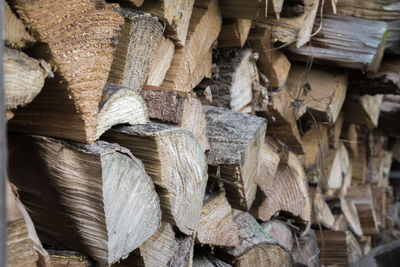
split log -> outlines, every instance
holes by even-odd
[[[216,0],[197,0],[194,5],[192,15],[190,20],[188,34],[186,40],[185,46],[180,48],[176,48],[173,60],[161,87],[173,91],[189,92],[204,78],[194,74],[196,71],[198,64],[203,64],[202,61],[217,38],[220,31],[222,20],[220,14],[218,5]]]
[[[12,11],[8,3],[4,2],[3,11],[4,9],[4,26],[3,35],[4,41],[6,46],[17,49],[21,49],[26,47],[35,42],[35,39],[26,31],[25,26],[22,21],[18,18],[16,16]]]
[[[221,13],[223,18],[242,19],[252,19],[259,18],[263,19],[267,17],[267,12],[268,0],[220,0]]]
[[[277,241],[268,236],[254,218],[248,213],[237,211],[234,215],[234,220],[239,227],[240,244],[234,248],[221,249],[221,253],[215,255],[219,255],[225,261],[237,267],[246,266],[261,266],[259,267],[268,266],[292,266],[292,260],[290,254],[278,245]]]
[[[166,123],[172,123],[189,131],[197,138],[204,151],[208,150],[210,146],[206,136],[206,120],[202,104],[200,100],[190,94],[179,92],[162,90],[162,88],[145,86],[147,87],[141,93],[146,103],[150,118],[159,121]]]
[[[178,247],[171,259],[168,263],[167,266],[175,267],[188,266],[192,266],[193,260],[194,245],[194,241],[192,237],[185,237],[183,238],[178,238]]]
[[[31,266],[46,267],[51,266],[49,255],[43,247],[36,233],[34,225],[25,208],[15,195],[12,188],[12,186],[6,179],[5,189],[7,205],[7,260],[8,266]]]
[[[199,225],[196,238],[197,242],[203,245],[235,247],[239,242],[238,230],[237,225],[233,222],[232,209],[225,197],[225,193],[221,193],[217,195],[206,195],[206,196],[203,202],[203,206]]]
[[[118,143],[127,148],[138,158],[144,163],[146,171],[152,178],[159,196],[164,221],[177,226],[179,230],[186,234],[192,234],[197,228],[199,221],[207,180],[207,166],[204,152],[193,135],[186,130],[179,128],[156,123],[149,123],[132,126],[123,126],[112,129],[105,134],[104,139],[109,141]]]
[[[172,60],[174,55],[175,47],[172,41],[168,38],[164,38],[161,42],[160,46],[158,48],[153,60],[149,73],[146,84],[152,86],[160,86],[162,83],[169,68],[170,68]]]
[[[6,108],[8,111],[24,106],[32,101],[40,92],[44,85],[45,79],[48,77],[53,77],[53,74],[48,64],[44,61],[31,58],[22,52],[6,48],[4,49],[4,65],[5,88],[5,100]]]
[[[88,256],[77,252],[65,250],[50,249],[46,250],[49,252],[50,256],[51,263],[53,267],[89,267],[94,265],[94,263],[90,260]]]
[[[261,176],[258,178],[263,180],[258,184],[264,186],[257,193],[257,199],[252,208],[252,213],[258,218],[264,221],[268,221],[273,216],[279,213],[283,213],[295,218],[298,223],[305,225],[309,224],[311,213],[311,209],[307,181],[303,168],[294,153],[289,152],[287,162],[281,161],[278,166],[275,176]]]
[[[175,41],[177,45],[181,46],[185,46],[185,43],[189,27],[189,22],[191,18],[192,14],[193,7],[195,0],[157,0],[153,1],[145,1],[138,9],[142,11],[150,13],[156,16],[162,20],[166,23],[165,31],[165,35],[169,37]]]
[[[340,138],[342,132],[344,121],[344,114],[343,112],[339,112],[339,114],[337,118],[335,123],[332,126],[331,124],[328,131],[329,139],[329,143],[330,147],[337,149],[337,148],[341,147],[342,143],[342,139],[341,141]]]
[[[321,250],[319,254],[320,259],[320,263],[327,266],[329,265],[344,266],[350,266],[362,257],[362,253],[357,241],[351,233],[342,231],[338,232],[330,231],[324,231],[321,233],[317,230],[316,234],[318,242],[318,246]]]
[[[42,94],[36,98],[33,104],[14,118],[14,122],[9,126],[15,130],[64,138],[76,141],[93,143],[96,138],[97,115],[98,107],[101,97],[103,88],[107,80],[118,38],[123,22],[123,17],[118,11],[118,5],[105,3],[99,5],[95,2],[88,0],[83,1],[74,0],[67,5],[59,1],[53,1],[42,0],[33,2],[25,0],[14,1],[18,13],[25,23],[29,25],[39,43],[47,43],[39,48],[40,56],[57,69],[56,78],[42,90]]]
[[[345,216],[341,213],[337,215],[334,215],[335,221],[335,222],[332,228],[333,231],[347,231],[348,229],[346,220]]]
[[[291,251],[294,245],[294,240],[291,229],[289,227],[285,222],[278,220],[271,220],[269,221],[261,224],[262,227],[265,233],[277,241],[279,245],[287,251]]]
[[[257,68],[254,61],[252,50],[245,48],[244,49],[234,50],[228,50],[224,52],[220,52],[220,56],[216,60],[216,62],[218,69],[216,76],[209,86],[212,94],[212,105],[214,106],[226,108],[241,112],[252,112],[253,88],[259,84]]]
[[[318,68],[307,71],[305,65],[296,64],[292,64],[286,85],[287,90],[293,97],[302,101],[317,120],[328,122],[331,124],[335,123],[345,99],[347,87],[347,74],[329,69]]]
[[[60,248],[67,248],[87,253],[98,262],[104,264],[110,264],[118,260],[139,246],[159,228],[161,217],[159,201],[152,182],[145,172],[143,164],[126,149],[115,144],[99,141],[91,145],[87,145],[76,143],[69,143],[45,137],[16,135],[10,137],[10,178],[20,190],[20,198],[28,208],[42,241]],[[29,162],[24,168],[20,168],[22,162]],[[138,229],[132,233],[131,228]]]
[[[255,198],[259,173],[263,143],[265,137],[266,125],[266,121],[258,117],[236,112],[230,110],[204,105],[207,122],[207,134],[210,144],[207,161],[209,165],[209,174],[211,179],[221,179],[224,184],[227,199],[233,208],[245,210],[249,210]]]
[[[157,18],[145,13],[138,12],[125,8],[121,8],[121,13],[124,18],[124,25],[121,32],[109,73],[107,82],[127,87],[140,92],[147,79],[151,67],[153,59],[162,40],[163,29],[162,25],[158,22]]]
[[[310,229],[310,231],[305,235],[300,237],[297,244],[293,247],[292,253],[291,252],[295,266],[303,266],[316,267],[320,266],[319,259],[320,250],[317,243],[317,238],[314,230]]]
[[[373,205],[375,209],[375,212],[377,223],[380,229],[385,228],[386,224],[386,219],[385,221],[386,215],[386,207],[385,190],[384,188],[372,186],[371,188],[371,192],[373,197]]]
[[[271,37],[271,32],[269,28],[252,28],[247,39],[252,49],[259,54],[259,59],[257,62],[258,67],[260,68],[259,71],[267,77],[270,83],[270,86],[276,89],[281,89],[286,83],[291,65],[285,55],[281,50],[277,50],[273,48]]]
[[[358,138],[357,127],[359,127],[355,124],[344,123],[342,131],[340,137],[341,138],[349,153],[349,156],[353,157],[358,155]]]
[[[257,182],[259,188],[263,191],[269,191],[270,181],[273,180],[276,174],[280,160],[280,154],[274,150],[274,145],[273,141],[268,138],[266,138],[263,145],[263,149],[261,157],[260,169],[259,176]]]
[[[385,58],[382,62],[381,66],[377,73],[371,73],[363,74],[359,72],[351,72],[349,79],[349,91],[360,94],[400,94],[400,57],[393,57],[391,58]]]
[[[383,95],[377,95],[373,96],[369,95],[363,95],[361,96],[355,95],[348,96],[344,105],[343,110],[346,115],[344,120],[349,123],[354,123],[360,125],[364,125],[369,128],[373,128],[377,127],[380,111],[382,100]]]
[[[251,26],[251,19],[235,19],[231,20],[224,20],[221,29],[220,33],[218,37],[218,48],[233,48],[238,47],[238,48],[242,47],[245,43],[249,33]]]
[[[335,222],[335,219],[328,205],[325,201],[324,197],[319,187],[309,187],[310,199],[312,203],[313,209],[312,215],[311,219],[313,224],[317,224],[321,223],[324,227],[328,228],[332,228]]]
[[[312,55],[314,63],[318,63],[337,66],[347,68],[375,72],[379,69],[387,39],[387,31],[388,27],[385,22],[373,21],[353,17],[337,16],[324,16],[322,23],[322,30],[311,39],[311,47],[305,46],[300,48],[290,47],[287,49],[293,54],[288,58],[305,62]],[[319,17],[315,21],[315,31],[321,23]]]
[[[357,150],[358,154],[357,156],[350,154],[350,160],[352,167],[352,180],[351,184],[353,185],[364,184],[366,180],[366,170],[367,166],[366,149],[365,144],[362,143],[357,146]]]
[[[270,136],[275,136],[297,154],[304,154],[300,134],[295,117],[293,110],[289,108],[293,100],[284,87],[283,89],[278,92],[273,94],[271,98],[271,104],[268,108],[268,111],[258,112],[257,115],[264,117],[268,119],[269,126],[267,134]]]
[[[332,211],[332,213],[337,215],[341,212],[344,216],[349,227],[356,236],[361,237],[363,234],[360,222],[355,205],[350,199],[347,199],[342,197],[338,197],[338,198],[331,199],[327,201]]]

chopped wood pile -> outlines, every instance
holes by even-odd
[[[9,160],[7,188],[8,266],[277,266],[350,266],[376,246],[400,238],[400,196],[400,186],[391,188],[390,175],[392,160],[400,160],[400,6],[393,0],[342,0],[336,1],[298,0],[83,0],[57,1],[53,0],[6,0],[4,4],[4,64]]]

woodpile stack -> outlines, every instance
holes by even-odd
[[[400,237],[400,207],[394,201],[389,179],[392,159],[400,160],[399,121],[400,95],[400,7],[391,0],[342,0],[338,1],[296,0],[72,0],[67,3],[54,0],[7,0],[4,4],[4,68],[8,130],[9,180],[7,185],[9,266],[318,266],[323,265],[350,266],[375,246]]]

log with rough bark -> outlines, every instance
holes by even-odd
[[[357,237],[361,237],[363,234],[360,222],[357,211],[355,205],[351,200],[352,199],[347,199],[343,197],[336,197],[338,198],[329,199],[327,202],[332,211],[333,214],[338,215],[341,213],[343,214],[348,226]]]
[[[224,184],[227,199],[233,208],[245,210],[249,210],[255,198],[260,167],[262,150],[265,136],[266,126],[266,121],[258,117],[236,112],[230,110],[204,105],[207,122],[207,134],[210,144],[207,161],[209,166],[209,174],[211,179],[221,179]]]
[[[238,48],[242,47],[245,43],[249,33],[251,26],[251,19],[228,19],[223,21],[220,33],[218,37],[218,48],[233,48],[238,47]]]
[[[134,126],[124,126],[113,128],[104,135],[104,139],[111,142],[115,142],[129,149],[138,158],[143,162],[147,173],[151,176],[155,185],[160,198],[163,220],[177,226],[179,230],[186,234],[192,234],[197,228],[199,221],[207,180],[207,165],[205,156],[203,150],[195,138],[189,131],[179,128],[157,123],[148,123]]]
[[[317,120],[328,122],[331,124],[335,123],[345,99],[347,87],[347,75],[341,71],[335,71],[330,69],[314,68],[308,71],[304,65],[296,64],[292,64],[286,85],[287,90],[293,97],[302,101]]]
[[[302,166],[294,153],[289,152],[288,157],[286,162],[281,160],[275,175],[271,176],[267,175],[258,177],[263,181],[258,183],[261,188],[257,193],[257,198],[252,208],[252,213],[258,218],[264,221],[268,221],[273,216],[280,213],[289,214],[289,216],[294,217],[298,223],[305,225],[309,224],[311,212],[310,200],[308,190],[307,179]]]
[[[197,0],[194,5],[192,15],[190,20],[188,33],[185,45],[184,47],[176,48],[174,56],[171,65],[161,86],[166,89],[176,91],[189,92],[204,78],[200,75],[196,74],[197,66],[203,64],[203,60],[209,51],[213,43],[217,38],[220,31],[222,20],[220,14],[218,5],[216,0]]]
[[[265,19],[267,16],[267,12],[268,0],[219,0],[221,10],[221,14],[223,18],[239,19],[257,19],[255,18]]]
[[[6,46],[17,49],[21,49],[34,43],[35,39],[26,31],[26,28],[22,21],[18,18],[16,16],[12,11],[8,3],[4,0],[4,26],[3,35],[4,41]]]
[[[154,233],[158,230],[161,218],[161,214],[159,200],[151,180],[146,173],[142,162],[133,156],[128,150],[118,145],[100,141],[90,145],[61,141],[46,137],[34,136],[15,135],[10,137],[10,178],[20,190],[20,196],[23,203],[27,205],[42,241],[60,248],[69,248],[74,250],[88,253],[93,259],[103,264],[111,264],[135,249]],[[21,162],[30,162],[21,169]],[[131,232],[132,227],[138,230]]]
[[[170,66],[174,55],[175,47],[173,42],[168,38],[163,38],[154,56],[152,63],[146,83],[146,85],[155,86],[159,86],[161,85]]]
[[[291,53],[289,58],[306,62],[312,54],[314,63],[319,63],[331,65],[333,64],[340,67],[375,72],[379,70],[387,38],[387,25],[385,22],[373,21],[359,18],[342,16],[324,16],[322,23],[322,30],[311,39],[311,46],[305,46],[300,48],[290,47],[288,49]],[[314,25],[315,30],[319,27],[321,23],[319,18],[317,18]]]
[[[257,62],[258,67],[260,68],[259,71],[267,77],[269,81],[269,85],[275,89],[281,89],[286,83],[291,65],[284,53],[280,50],[274,50],[271,39],[271,32],[269,28],[253,28],[250,32],[247,40],[250,46],[253,50],[259,54],[259,59]]]
[[[294,246],[292,252],[291,252],[295,266],[301,266],[316,267],[320,266],[319,257],[320,252],[320,248],[318,247],[317,238],[314,230],[310,229],[310,231],[305,235],[300,237],[298,241]]]
[[[277,243],[287,251],[291,251],[294,245],[294,238],[291,230],[288,225],[284,222],[279,220],[271,220],[269,221],[261,224],[262,228],[263,228],[264,232],[277,241],[279,242]]]
[[[121,13],[124,18],[124,25],[121,32],[109,73],[107,82],[130,88],[137,91],[141,91],[146,81],[151,68],[153,59],[162,41],[163,28],[156,18],[147,13],[143,13],[124,8],[121,8]]]
[[[321,223],[324,227],[328,228],[332,228],[334,224],[335,220],[335,219],[328,205],[325,200],[323,195],[319,187],[309,187],[310,201],[311,199],[313,211],[311,219],[313,224],[317,224]]]
[[[184,93],[180,92],[163,90],[162,88],[146,86],[144,90],[141,93],[146,103],[150,118],[159,121],[166,123],[171,123],[190,131],[198,140],[204,150],[208,150],[210,146],[206,136],[206,119],[201,101],[191,94]]]
[[[18,107],[23,107],[29,103],[39,94],[43,87],[46,78],[54,76],[49,65],[43,60],[36,60],[28,56],[22,52],[6,48],[4,49],[4,59],[5,93],[5,103],[7,111],[10,112]]]
[[[189,22],[191,18],[193,7],[195,0],[155,0],[151,1],[145,1],[138,9],[142,11],[148,12],[156,16],[160,19],[166,23],[165,31],[165,35],[171,38],[175,41],[177,45],[181,46],[185,46],[185,42],[186,40],[189,27]]]
[[[292,266],[292,260],[290,254],[278,244],[278,242],[266,234],[263,229],[251,215],[245,212],[236,211],[234,215],[234,220],[237,224],[239,228],[239,233],[240,241],[239,245],[234,248],[227,248],[219,250],[217,255],[221,257],[221,259],[237,267],[252,266],[258,266],[262,267],[267,266],[273,267],[278,266]]]
[[[231,109],[235,111],[247,113],[253,111],[252,103],[254,87],[259,84],[257,68],[253,56],[253,52],[247,48],[236,50],[221,51],[216,60],[217,68],[218,68],[215,74],[216,78],[211,81],[210,87],[212,95],[212,106],[221,107]]]
[[[216,195],[209,194],[205,196],[196,238],[197,242],[204,245],[233,247],[239,245],[238,226],[233,222],[232,209],[227,200],[224,193],[220,193]]]
[[[8,266],[26,266],[51,267],[49,255],[44,248],[43,248],[35,230],[33,223],[26,210],[15,194],[16,189],[6,179],[5,189],[6,193],[7,209],[7,260]]]
[[[373,96],[369,95],[361,95],[363,96],[355,95],[349,95],[347,98],[343,107],[343,112],[346,114],[345,119],[346,122],[360,125],[364,125],[369,128],[373,128],[377,127],[383,95],[377,95],[379,94]]]
[[[321,250],[319,254],[320,263],[327,266],[331,265],[340,266],[350,266],[362,257],[362,253],[356,238],[352,234],[348,232],[342,231],[337,232],[331,231],[324,231],[321,233],[318,231],[316,231],[318,246]]]

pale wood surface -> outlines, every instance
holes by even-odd
[[[6,46],[13,48],[20,49],[30,45],[36,41],[26,30],[25,26],[21,20],[17,18],[10,8],[9,4],[6,2],[4,2],[3,10],[4,10],[3,16],[4,22],[4,29],[3,36]]]

